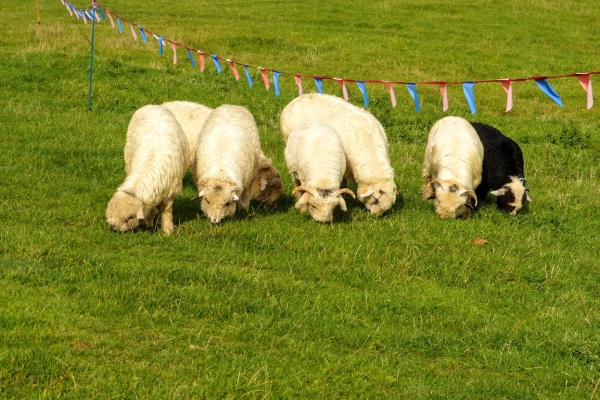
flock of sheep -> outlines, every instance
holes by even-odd
[[[174,230],[172,210],[174,198],[182,191],[182,180],[187,170],[191,169],[203,212],[212,223],[218,224],[225,218],[233,216],[237,207],[247,211],[251,199],[273,205],[284,190],[281,177],[269,158],[262,152],[256,122],[247,108],[234,105],[223,105],[213,109],[193,102],[175,101],[157,105],[147,105],[136,111],[129,124],[124,152],[126,178],[108,204],[106,215],[109,226],[118,231],[132,230],[141,225],[152,226],[156,216],[160,213],[162,230],[169,234]],[[297,199],[295,207],[320,222],[331,222],[336,206],[346,211],[343,193],[358,198],[372,214],[382,215],[392,207],[398,193],[388,153],[388,142],[384,129],[372,114],[335,96],[314,93],[300,96],[286,106],[280,117],[281,130],[286,143],[285,160],[295,185],[292,193]],[[516,143],[491,126],[470,122],[458,117],[445,117],[434,124],[428,138],[422,173],[424,181],[422,195],[424,199],[434,199],[436,212],[444,218],[469,217],[479,198],[484,199],[489,192],[496,196],[498,209],[514,215],[531,199],[525,186],[522,152]],[[356,195],[347,186],[349,179],[357,184]]]

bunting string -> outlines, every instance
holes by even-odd
[[[114,17],[119,34],[123,34],[122,22],[129,23],[133,39],[137,40],[137,30],[143,43],[147,43],[146,34],[152,35],[157,39],[159,46],[159,54],[162,55],[165,42],[170,44],[174,54],[173,59],[174,64],[178,63],[177,48],[185,49],[192,68],[197,66],[192,53],[198,54],[199,67],[202,73],[205,69],[204,55],[209,55],[213,62],[218,73],[222,71],[220,61],[226,62],[230,66],[231,72],[235,80],[239,80],[240,76],[237,67],[243,68],[247,79],[248,85],[252,87],[253,83],[249,70],[257,68],[267,91],[271,85],[268,74],[272,74],[275,96],[280,96],[280,75],[291,76],[297,85],[299,96],[303,94],[302,79],[313,79],[318,93],[323,93],[323,81],[337,81],[342,91],[343,98],[348,101],[347,82],[356,83],[363,96],[363,103],[366,108],[369,102],[366,84],[375,85],[383,85],[389,94],[392,107],[396,107],[396,98],[393,86],[405,85],[414,102],[416,112],[420,111],[420,104],[416,85],[438,85],[442,99],[442,108],[445,113],[449,108],[447,89],[447,85],[461,85],[466,100],[472,113],[476,114],[475,89],[476,84],[493,83],[501,83],[507,97],[506,106],[506,113],[513,108],[513,99],[512,82],[519,82],[534,81],[539,89],[559,106],[563,106],[561,98],[547,80],[554,79],[576,77],[586,93],[586,109],[592,108],[594,102],[593,97],[591,76],[600,74],[600,71],[587,72],[548,76],[535,76],[523,78],[505,78],[481,80],[459,81],[423,81],[417,82],[380,80],[376,79],[364,79],[336,78],[325,76],[286,72],[272,69],[253,66],[189,47],[155,33],[135,23],[108,9],[101,6],[94,0],[91,7],[87,9],[80,9],[74,6],[67,0],[60,0],[71,16],[75,15],[78,19],[82,19],[86,23],[94,19],[99,22],[108,19],[112,28],[115,28]],[[93,14],[94,7],[98,12]]]

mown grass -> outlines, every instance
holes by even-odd
[[[420,200],[420,170],[428,129],[443,115],[438,87],[418,86],[422,109],[418,114],[404,87],[395,87],[399,107],[392,109],[385,89],[369,85],[370,111],[380,119],[388,134],[391,157],[401,195],[390,215],[374,219],[355,201],[328,226],[315,223],[294,210],[278,124],[279,111],[298,93],[292,78],[282,76],[280,98],[265,90],[255,70],[253,88],[234,80],[227,68],[219,76],[208,61],[205,73],[190,68],[182,51],[174,67],[170,48],[161,59],[155,39],[144,45],[133,41],[126,25],[122,37],[105,22],[96,26],[93,112],[87,110],[90,27],[70,17],[59,1],[42,1],[42,36],[36,36],[35,5],[9,0],[0,4],[4,22],[0,27],[0,165],[2,180],[0,187],[0,395],[7,398],[502,398],[595,398],[600,380],[598,244],[599,141],[597,131],[598,107],[585,111],[585,94],[575,78],[551,80],[566,106],[559,108],[530,82],[514,84],[515,107],[505,115],[505,96],[500,84],[476,85],[477,116],[471,116],[460,86],[450,86],[450,114],[492,124],[520,143],[525,155],[527,181],[534,201],[526,212],[511,218],[498,212],[490,198],[469,221],[439,219],[431,203]],[[598,70],[597,25],[598,6],[595,2],[389,1],[365,2],[152,2],[108,0],[100,4],[160,34],[199,49],[255,65],[292,72],[362,79],[416,80],[458,80],[547,75]],[[188,173],[173,212],[178,225],[172,237],[149,229],[121,235],[109,230],[104,217],[106,204],[124,177],[122,152],[128,119],[139,106],[179,99],[196,101],[213,107],[227,102],[249,107],[258,122],[264,151],[281,171],[288,190],[275,209],[254,205],[249,213],[212,227],[191,200],[196,190]],[[348,85],[352,103],[360,105],[363,99],[355,86]],[[336,83],[324,82],[325,92],[341,95]],[[314,91],[314,84],[304,80],[305,92]],[[474,245],[475,237],[488,240],[485,246]]]

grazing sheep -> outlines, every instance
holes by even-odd
[[[232,105],[222,105],[212,112],[204,125],[196,143],[194,160],[192,168],[195,182],[199,191],[197,198],[202,198],[201,209],[212,223],[218,223],[224,218],[235,215],[236,204],[247,211],[250,199],[256,196],[262,185],[258,173],[261,155],[259,135],[255,120],[249,111],[244,107]]]
[[[424,183],[422,190],[423,199],[435,199],[436,212],[444,218],[454,218],[460,216],[466,219],[470,217],[471,211],[477,204],[477,197],[474,191],[481,181],[483,156],[484,152],[483,146],[475,130],[469,122],[459,117],[448,116],[436,122],[429,133],[422,172]]]
[[[194,157],[194,152],[197,139],[203,126],[213,109],[197,103],[186,101],[173,101],[163,103],[162,105],[171,111],[179,123],[184,132],[188,142],[190,150],[190,155],[188,164],[186,168],[191,169]]]
[[[381,215],[391,208],[397,196],[397,188],[394,182],[394,173],[389,160],[387,137],[383,128],[376,118],[368,112],[349,103],[338,97],[322,94],[313,93],[303,95],[295,99],[286,106],[281,115],[280,124],[286,143],[291,133],[297,126],[312,120],[320,121],[332,127],[338,134],[342,142],[346,156],[346,170],[344,176],[345,180],[351,180],[357,183],[357,194],[359,199],[372,214]]]
[[[107,221],[112,228],[118,231],[132,230],[140,225],[151,226],[157,212],[161,212],[162,229],[169,235],[174,230],[172,210],[174,198],[182,191],[182,181],[190,151],[185,135],[176,119],[167,108],[156,105],[147,105],[136,111],[129,124],[124,152],[125,168],[127,177],[108,204],[106,215]]]
[[[338,204],[344,212],[348,209],[341,193],[347,193],[355,197],[353,192],[346,188],[340,189],[346,167],[346,158],[341,140],[335,130],[324,123],[314,121],[310,123],[298,125],[289,135],[284,153],[288,168],[293,178],[295,187],[292,193],[299,197],[295,207],[302,212],[308,212],[315,221],[322,222],[330,222],[333,218],[333,211]]]
[[[471,124],[477,133],[484,147],[484,153],[481,184],[476,188],[476,194],[479,199],[485,199],[489,190],[492,195],[497,196],[497,208],[512,215],[516,214],[525,204],[531,200],[525,187],[524,166],[522,151],[517,143],[504,135],[494,127],[480,123],[472,122]]]
[[[188,164],[188,169],[192,168],[196,143],[200,134],[201,130],[213,109],[201,104],[187,101],[174,101],[161,104],[170,109],[173,113],[180,124],[187,138],[191,150],[190,155],[190,160]],[[259,174],[260,189],[252,199],[272,205],[273,205],[283,192],[283,184],[278,170],[274,167],[270,158],[266,157],[261,149],[258,176]]]

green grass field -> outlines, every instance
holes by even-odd
[[[174,66],[170,47],[160,58],[156,39],[133,41],[127,24],[123,36],[106,21],[95,26],[93,111],[87,109],[91,26],[71,17],[59,0],[41,0],[42,32],[37,34],[34,1],[3,0],[0,4],[0,221],[0,398],[171,398],[340,398],[588,399],[600,397],[599,211],[600,103],[585,111],[585,93],[575,78],[549,80],[565,103],[559,108],[531,82],[514,83],[514,109],[504,114],[506,96],[499,83],[476,84],[477,114],[472,117],[459,85],[449,86],[450,111],[443,113],[438,86],[418,86],[422,110],[417,113],[405,87],[395,87],[398,106],[393,109],[382,85],[368,85],[371,112],[385,125],[400,194],[393,211],[381,219],[370,216],[357,201],[348,201],[348,213],[337,212],[333,225],[317,224],[295,210],[278,123],[279,113],[298,93],[292,77],[282,75],[280,97],[263,87],[258,71],[253,69],[254,87],[249,88],[244,78],[235,81],[226,64],[218,75],[209,59],[204,73],[191,67],[183,50]],[[456,81],[568,74],[600,70],[600,4],[596,1],[353,1],[177,1],[105,0],[99,4],[157,33],[191,47],[253,65],[289,72],[349,78],[401,81]],[[108,229],[104,213],[109,200],[124,178],[123,149],[128,121],[138,107],[173,100],[191,100],[213,107],[226,103],[248,106],[259,126],[263,149],[283,175],[286,192],[275,208],[260,206],[213,227],[190,199],[197,193],[189,172],[173,211],[177,230],[170,236],[147,229],[121,235]],[[532,202],[527,211],[512,218],[497,211],[491,195],[470,220],[442,220],[420,196],[420,170],[429,127],[446,114],[494,125],[522,146]],[[356,85],[347,84],[351,103],[363,105]],[[325,80],[324,92],[341,96],[339,85]],[[310,80],[303,80],[305,93],[316,90]],[[484,246],[473,243],[476,237],[488,240]]]

